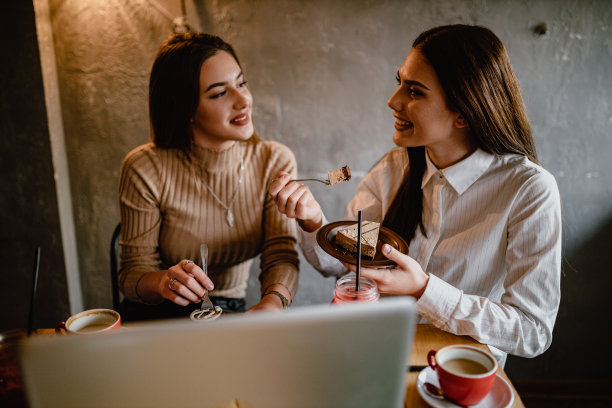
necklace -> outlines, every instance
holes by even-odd
[[[234,216],[231,207],[236,198],[239,187],[242,182],[243,175],[244,169],[244,157],[242,157],[240,165],[240,172],[238,180],[231,199],[230,200],[229,204],[225,204],[217,195],[202,176],[202,181],[207,189],[211,194],[218,204],[223,207],[226,211],[226,220],[229,226],[232,227],[234,226]]]

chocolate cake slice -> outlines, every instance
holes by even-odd
[[[380,223],[369,221],[363,221],[362,224],[361,249],[361,254],[373,259],[375,255],[380,227]],[[355,224],[338,231],[336,237],[336,245],[340,246],[352,254],[357,254],[357,245],[358,225],[356,222]]]

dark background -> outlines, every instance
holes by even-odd
[[[34,274],[36,247],[41,249],[38,289],[36,303],[35,326],[52,326],[69,313],[66,280],[53,167],[51,155],[49,134],[33,7],[29,1],[3,2],[0,8],[0,62],[0,167],[2,176],[0,210],[0,256],[3,261],[0,270],[0,330],[27,327],[30,298]]]

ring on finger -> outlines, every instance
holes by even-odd
[[[186,267],[189,263],[193,263],[194,262],[190,260],[186,260],[188,261],[185,261],[185,264],[184,262],[182,266],[183,270],[187,271],[186,270],[185,267],[186,269]]]
[[[172,290],[173,290],[173,287],[175,283],[177,280],[173,278],[173,279],[170,280],[169,285],[169,289]]]

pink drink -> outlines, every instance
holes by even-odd
[[[377,302],[380,296],[375,282],[369,278],[361,277],[360,280],[359,291],[356,291],[355,285],[356,281],[356,275],[348,275],[341,278],[337,281],[335,286],[333,304],[340,304],[354,302],[361,302],[368,303]]]

